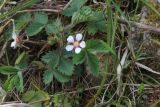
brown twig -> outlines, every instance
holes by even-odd
[[[160,34],[160,28],[158,28],[148,25],[136,22],[130,21],[127,22],[125,19],[120,19],[119,17],[118,22],[126,25],[131,25],[129,26],[135,27],[141,29],[143,29],[153,33],[157,33]]]
[[[3,46],[0,52],[0,60],[2,58],[5,53],[5,52],[7,45],[8,41],[6,41]]]

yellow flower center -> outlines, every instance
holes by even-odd
[[[79,42],[77,41],[76,40],[73,44],[74,47],[78,47],[79,46]]]

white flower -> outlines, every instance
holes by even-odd
[[[11,47],[15,49],[15,47],[16,49],[18,45],[17,40],[18,38],[15,32],[12,33],[12,39],[15,41],[11,42]]]
[[[16,48],[18,47],[16,46],[19,46],[20,39],[18,37],[15,30],[15,24],[13,18],[12,20],[13,24],[13,28],[12,35],[13,42],[11,42],[11,47],[15,49]]]
[[[85,41],[82,40],[83,36],[81,33],[77,33],[79,34],[76,34],[76,37],[70,36],[67,38],[68,45],[66,46],[66,50],[69,51],[70,51],[74,50],[76,54],[79,54],[81,52],[82,48],[85,48],[86,46],[86,45]]]

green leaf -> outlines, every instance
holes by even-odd
[[[35,91],[31,90],[29,91],[28,91],[22,95],[21,100],[25,102],[29,102],[35,95]]]
[[[15,62],[15,65],[19,64],[25,60],[27,55],[27,53],[25,51],[21,53],[18,57]]]
[[[87,63],[90,69],[91,73],[95,76],[97,76],[99,73],[99,61],[97,56],[89,52],[87,52]]]
[[[3,85],[4,89],[7,91],[11,91],[13,88],[15,84],[14,85],[16,77],[17,76],[11,76],[10,78],[9,76]]]
[[[18,71],[19,70],[12,66],[1,66],[0,69],[0,73],[7,75],[12,74],[16,74]]]
[[[142,82],[138,88],[138,92],[141,93],[144,91],[145,87],[143,83]]]
[[[25,51],[21,53],[18,57],[15,62],[15,65],[19,67],[19,68],[23,68],[27,66],[28,56],[26,52]]]
[[[59,82],[64,83],[69,81],[70,79],[70,77],[63,74],[56,70],[52,70],[55,72],[53,72],[54,76]]]
[[[58,71],[59,70],[53,69],[49,69],[45,71],[43,75],[43,82],[46,84],[50,84],[52,82],[53,78],[53,77],[57,80],[62,83],[67,82],[70,80],[70,77],[63,74]]]
[[[36,12],[34,15],[34,22],[39,23],[43,25],[47,24],[48,22],[48,15],[46,13],[42,12]]]
[[[73,57],[73,63],[77,65],[82,63],[85,59],[85,51],[81,51],[81,53],[79,54],[74,54]]]
[[[63,29],[61,21],[58,19],[55,21],[51,21],[46,25],[45,29],[48,34],[56,34],[60,33]]]
[[[17,75],[18,77],[15,81],[15,85],[17,90],[21,92],[23,92],[24,88],[23,83],[23,79],[22,72],[20,70]]]
[[[68,76],[71,76],[73,74],[74,66],[71,60],[65,58],[61,58],[60,61],[58,70],[62,73]]]
[[[36,22],[31,23],[27,28],[26,31],[27,31],[27,35],[30,36],[34,36],[40,32],[44,27],[44,25]]]
[[[22,30],[25,26],[26,28],[26,26],[29,22],[30,20],[31,22],[31,13],[24,13],[24,14],[19,16],[15,21],[16,29],[18,31]]]
[[[96,32],[97,34],[98,29],[95,23],[90,22],[88,23],[87,24],[86,29],[89,34],[93,34],[93,36]]]
[[[34,95],[29,101],[30,102],[36,102],[36,101],[38,102],[31,105],[34,107],[42,107],[42,102],[39,101],[42,100],[49,99],[49,95],[45,92],[40,90],[38,91],[36,91]]]
[[[97,40],[93,39],[95,40],[92,39],[90,40],[88,40],[86,44],[87,47],[86,48],[88,51],[98,53],[96,52],[101,52],[106,53],[110,52],[114,54],[114,52],[110,47],[110,46],[106,44],[106,43],[101,40]]]
[[[62,12],[63,15],[68,16],[72,16],[74,12],[78,11],[87,1],[88,0],[72,0],[72,1],[69,7]]]
[[[106,32],[107,30],[106,22],[104,17],[103,12],[94,12],[94,19],[88,22],[86,28],[86,29],[88,32],[89,33],[94,34],[98,32],[98,31],[102,32]]]
[[[78,11],[73,14],[72,19],[72,23],[75,24],[82,23],[80,22],[90,21],[94,19],[94,14],[91,8],[87,6],[86,6],[82,8]]]
[[[55,71],[50,70],[46,70],[45,72],[44,70],[43,77],[43,82],[46,84],[50,84],[51,83],[53,79],[54,73],[53,72]]]
[[[53,68],[57,67],[58,63],[59,63],[59,59],[60,59],[58,54],[50,51],[51,52],[46,53],[44,56],[43,55],[41,60],[45,63],[49,65],[49,67]]]
[[[107,27],[105,23],[105,21],[91,21],[87,23],[87,27],[86,28],[89,33],[94,34],[99,31],[102,32],[106,32],[107,31]]]
[[[15,20],[19,22],[20,21],[21,22],[22,21],[27,23],[27,22],[31,21],[32,17],[31,18],[31,13],[28,12],[28,13],[19,14],[21,15]]]

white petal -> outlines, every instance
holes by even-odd
[[[77,47],[76,49],[75,47],[75,53],[78,54],[81,52],[81,48]]]
[[[73,45],[67,45],[66,48],[67,51],[72,51],[74,47]]]
[[[79,32],[76,36],[76,40],[79,41],[82,39],[83,35],[80,33]]]
[[[12,46],[15,50],[16,46],[17,48],[16,41],[13,41],[11,44],[11,48]]]
[[[80,44],[80,45],[81,48],[85,48],[86,46],[85,40],[84,42],[83,40]]]
[[[17,34],[14,32],[12,32],[12,38],[15,40],[17,38]]]
[[[69,43],[73,43],[74,41],[74,37],[73,36],[69,36],[67,39],[67,40]]]

